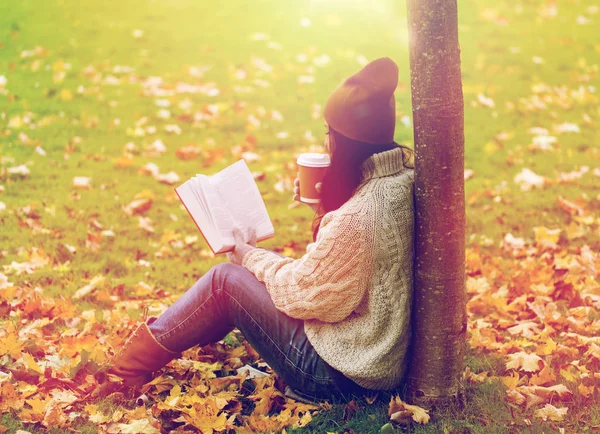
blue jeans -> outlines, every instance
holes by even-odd
[[[309,401],[319,401],[337,397],[345,399],[352,395],[369,394],[368,390],[364,389],[327,364],[316,352],[305,335],[303,320],[292,318],[276,309],[264,284],[256,279],[252,273],[240,265],[229,263],[220,263],[213,267],[157,319],[148,326],[159,342],[169,350],[181,352],[195,345],[206,345],[219,341],[235,328],[239,329],[250,344],[296,394]]]

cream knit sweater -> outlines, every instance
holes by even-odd
[[[387,390],[397,387],[401,382],[406,366],[406,352],[410,334],[410,311],[412,299],[413,271],[413,237],[414,215],[413,200],[414,170],[403,167],[402,152],[399,148],[373,155],[363,162],[361,169],[361,182],[350,199],[338,209],[324,214],[316,240],[308,245],[305,254],[299,259],[282,257],[269,250],[258,248],[251,250],[244,255],[242,265],[253,273],[266,286],[277,309],[292,317],[305,320],[304,326],[307,337],[319,355],[330,365],[365,388]]]

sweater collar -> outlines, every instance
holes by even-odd
[[[392,175],[400,172],[405,169],[403,162],[403,153],[400,147],[390,150],[378,153],[372,155],[362,162],[360,169],[361,170],[360,183],[369,179]]]

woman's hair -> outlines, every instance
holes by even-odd
[[[361,165],[366,159],[375,154],[398,148],[402,149],[404,167],[414,168],[414,154],[411,148],[394,142],[387,144],[375,145],[353,140],[329,128],[330,150],[333,142],[333,151],[331,157],[331,163],[323,178],[320,195],[321,201],[312,222],[313,241],[316,241],[317,234],[323,217],[326,213],[337,209],[343,205],[352,195],[360,183]]]

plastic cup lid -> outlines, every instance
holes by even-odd
[[[311,153],[304,153],[299,156],[297,160],[297,164],[305,166],[314,167],[326,167],[330,165],[330,158],[329,154]]]

